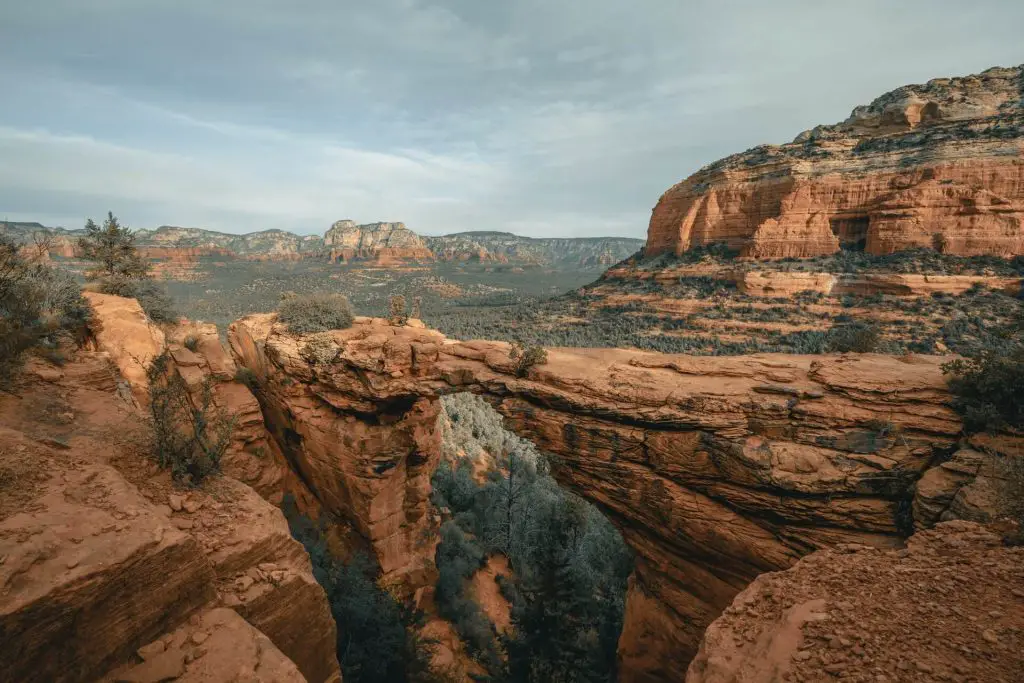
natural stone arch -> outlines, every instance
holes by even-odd
[[[842,541],[893,547],[904,538],[913,481],[941,454],[955,448],[961,424],[949,407],[938,358],[903,359],[877,355],[705,357],[676,356],[612,349],[550,349],[548,362],[517,378],[505,343],[455,342],[434,331],[416,327],[394,327],[379,319],[358,319],[354,328],[330,333],[338,349],[334,362],[315,366],[302,357],[303,339],[289,334],[267,314],[235,322],[229,335],[235,358],[256,375],[268,429],[276,435],[284,421],[303,441],[287,455],[318,503],[349,522],[354,533],[370,544],[388,575],[414,587],[430,580],[434,522],[429,514],[429,481],[440,456],[439,396],[466,390],[482,395],[506,417],[506,428],[558,457],[554,472],[560,483],[601,507],[637,553],[620,647],[623,681],[677,680],[695,651],[705,627],[756,574],[787,567],[807,552]],[[856,438],[881,431],[899,430],[898,440]]]

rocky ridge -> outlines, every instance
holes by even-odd
[[[929,247],[949,254],[1010,256],[1024,253],[1024,67],[990,69],[978,75],[930,80],[927,84],[901,87],[854,111],[844,123],[807,130],[787,145],[763,145],[712,163],[667,191],[658,201],[650,222],[645,254],[682,253],[695,246],[723,242],[752,258],[808,257],[833,253],[843,248],[863,249],[873,254],[886,254],[914,247]]]
[[[704,264],[688,264],[647,270],[619,266],[608,269],[591,289],[596,289],[607,283],[619,281],[649,281],[668,284],[687,278],[707,278],[734,286],[739,293],[762,298],[786,298],[804,292],[833,296],[848,294],[867,295],[881,294],[904,297],[922,297],[938,293],[960,295],[972,288],[981,286],[1015,296],[1022,291],[1024,281],[1023,277],[974,274],[909,273],[883,272],[849,272],[769,270],[746,264],[723,266]]]
[[[193,261],[201,257],[213,257],[287,261],[307,259],[328,259],[341,262],[360,261],[384,265],[408,262],[492,262],[580,268],[591,268],[614,264],[637,252],[643,245],[643,240],[630,238],[528,238],[500,232],[469,232],[438,236],[419,236],[401,223],[356,224],[353,220],[341,220],[333,224],[324,235],[298,235],[278,229],[238,235],[194,228],[162,226],[154,230],[137,230],[137,243],[143,255],[158,261]],[[35,236],[50,238],[52,255],[68,258],[78,256],[77,239],[84,231],[47,227],[37,223],[0,222],[0,231],[10,234],[20,241],[31,241]]]
[[[584,238],[529,238],[502,232],[466,232],[435,237],[429,236],[424,239],[438,261],[472,261],[584,267],[610,266],[635,253],[643,246],[643,240],[614,237]]]

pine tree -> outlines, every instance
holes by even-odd
[[[91,279],[117,278],[138,279],[147,277],[149,273],[149,265],[139,254],[135,244],[135,233],[127,226],[122,226],[112,212],[108,212],[108,216],[102,226],[98,226],[92,219],[88,219],[85,227],[86,235],[79,239],[78,244],[85,258],[94,261],[96,266],[86,274]]]
[[[581,683],[594,680],[588,649],[584,642],[587,605],[587,596],[583,595],[572,568],[571,548],[574,520],[567,510],[555,510],[549,521],[548,538],[544,539],[534,556],[535,564],[533,574],[522,581],[521,590],[525,603],[513,616],[516,637],[507,643],[510,680],[523,683],[540,683],[550,681]]]

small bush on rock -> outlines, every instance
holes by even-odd
[[[80,288],[71,275],[64,271],[45,265],[46,244],[39,244],[24,248],[5,236],[0,235],[0,387],[6,386],[13,378],[20,365],[25,352],[34,348],[46,349],[52,359],[57,357],[55,350],[61,340],[69,338],[81,344],[88,334],[92,317],[91,310],[81,295]]]
[[[509,356],[512,361],[516,363],[515,370],[516,377],[525,377],[528,373],[529,369],[536,365],[547,363],[547,352],[542,346],[523,346],[517,343],[512,345]]]
[[[334,362],[340,352],[340,347],[334,340],[331,334],[327,332],[315,333],[300,349],[300,355],[308,362],[314,365],[328,365]]]
[[[249,367],[239,366],[236,370],[234,377],[235,380],[243,384],[252,391],[255,392],[259,386],[259,380],[255,373]]]
[[[324,293],[313,294],[286,298],[279,304],[278,319],[287,325],[290,330],[298,334],[307,334],[351,327],[354,321],[354,314],[351,305],[346,297],[340,294]]]

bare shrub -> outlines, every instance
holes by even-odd
[[[315,293],[315,294],[291,296],[282,300],[278,310],[278,319],[287,325],[290,331],[300,334],[307,334],[351,327],[354,321],[354,314],[351,305],[344,295],[332,293]]]
[[[214,400],[212,378],[206,377],[195,397],[182,378],[170,369],[170,356],[166,351],[152,361],[147,371],[149,383],[150,413],[154,442],[154,456],[161,467],[170,468],[173,478],[188,485],[197,486],[209,475],[219,470],[221,459],[229,446],[237,418],[229,415]]]

